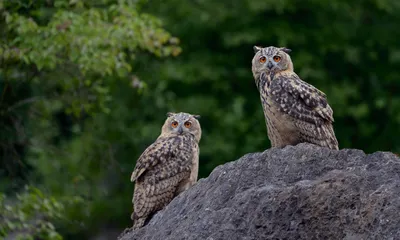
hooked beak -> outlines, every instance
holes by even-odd
[[[183,128],[180,126],[178,130],[178,133],[181,134],[183,133]]]
[[[273,66],[272,62],[269,61],[267,65],[268,69],[270,69],[271,70]]]

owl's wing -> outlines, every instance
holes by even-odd
[[[180,148],[181,143],[182,139],[178,137],[171,138],[159,138],[144,151],[139,158],[136,163],[135,168],[131,176],[131,181],[133,182],[136,180],[147,171],[154,169],[158,165],[164,165],[165,163],[169,163],[165,165],[167,166],[175,163],[174,158],[180,159],[191,158],[190,152]],[[189,164],[182,164],[181,166],[177,166],[183,171],[186,170],[190,172],[190,168]],[[156,176],[158,181],[163,179],[168,178],[163,171]]]
[[[325,122],[333,122],[333,111],[329,105],[325,94],[313,86],[301,80],[296,73],[292,72],[283,73],[276,76],[271,83],[271,98],[277,105],[281,111],[295,118],[317,125],[321,125]]]

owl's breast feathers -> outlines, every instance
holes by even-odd
[[[268,89],[270,87],[272,79],[274,78],[275,74],[276,73],[272,73],[274,72],[268,73],[262,72],[259,77],[259,79],[260,80],[256,81],[256,85],[259,91],[261,92],[261,91],[265,93],[263,94],[268,94],[267,88]]]
[[[191,168],[191,161],[193,154],[192,150],[192,145],[196,143],[193,136],[185,135],[176,135],[178,136],[164,138],[160,137],[143,152],[137,161],[135,168],[131,176],[131,181],[133,182],[137,180],[147,172],[163,166],[164,165],[176,164],[180,173],[185,171],[190,172]],[[159,181],[170,176],[164,176],[164,174],[160,174],[153,180]]]
[[[267,88],[271,99],[281,112],[285,113],[296,119],[302,120],[319,126],[328,122],[332,123],[334,121],[333,116],[333,111],[329,105],[325,94],[313,86],[301,80],[296,73],[289,71],[278,73],[270,79],[263,80],[266,82],[270,81],[270,84]],[[261,75],[261,77],[267,77],[267,75]]]

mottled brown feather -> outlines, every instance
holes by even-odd
[[[176,196],[181,192],[187,189],[197,181],[199,151],[198,142],[200,141],[201,133],[200,125],[193,115],[182,113],[177,114],[171,113],[163,126],[161,134],[154,143],[149,146],[141,155],[137,161],[135,168],[131,176],[131,181],[135,183],[134,194],[132,199],[133,207],[133,212],[130,217],[134,221],[132,229],[137,229],[142,227],[146,224],[153,214],[162,209]],[[192,121],[193,128],[186,128],[181,132],[177,132],[175,128],[170,127],[170,121],[179,121],[180,126],[187,121]]]
[[[271,83],[271,97],[277,104],[281,111],[295,118],[319,125],[321,125],[326,121],[333,122],[333,112],[327,101],[326,95],[324,93],[313,86],[301,80],[296,73],[285,71],[286,72],[279,73],[275,75]],[[301,113],[308,110],[308,114]]]
[[[268,132],[268,138],[270,139],[272,147],[283,147],[287,145],[295,145],[302,142],[307,142],[333,149],[338,149],[338,142],[335,135],[332,124],[334,121],[332,108],[329,106],[326,95],[321,91],[300,79],[293,69],[293,64],[286,48],[277,48],[272,46],[264,48],[260,47],[255,48],[255,55],[252,61],[252,71],[258,91],[259,90]]]

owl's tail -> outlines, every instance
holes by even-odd
[[[146,221],[146,217],[144,217],[138,218],[136,214],[134,213],[131,214],[131,218],[133,221],[133,225],[132,229],[135,230],[140,228],[144,226]]]
[[[324,141],[324,145],[329,148],[335,150],[339,150],[338,142],[335,135],[332,124],[327,124],[321,126],[323,132],[326,137]]]
[[[335,134],[333,130],[333,127],[331,123],[326,123],[319,126],[306,122],[301,122],[296,125],[295,125],[300,131],[301,137],[301,141],[303,142],[307,142],[320,146],[329,148],[334,150],[338,150],[338,142],[335,136]]]

